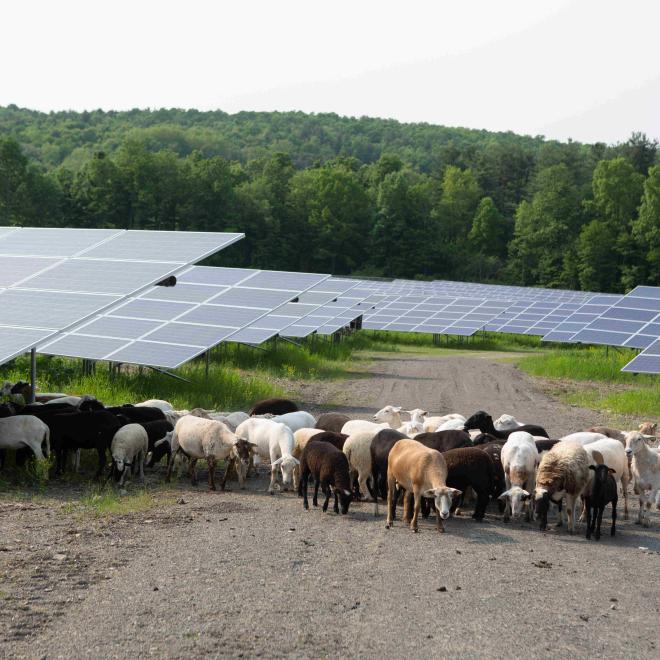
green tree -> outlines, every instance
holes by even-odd
[[[599,291],[619,291],[619,273],[616,259],[613,258],[612,248],[616,237],[611,225],[602,221],[594,220],[583,227],[577,243],[577,267],[580,284],[584,290]]]
[[[642,253],[645,257],[648,269],[646,279],[649,284],[660,286],[660,165],[656,165],[649,170],[649,175],[644,184],[644,192],[638,218],[633,224],[632,232],[634,237],[642,249]]]

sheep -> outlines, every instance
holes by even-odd
[[[319,506],[317,501],[319,486],[326,497],[322,509],[325,513],[328,507],[331,491],[330,486],[334,494],[334,513],[340,513],[339,503],[341,502],[341,514],[347,514],[352,497],[350,486],[349,466],[348,461],[344,453],[328,442],[322,442],[312,439],[306,446],[302,453],[300,463],[301,477],[298,489],[298,495],[303,497],[303,505],[305,509],[309,509],[307,495],[309,478],[312,474],[315,483],[313,501],[314,507]]]
[[[388,464],[387,482],[388,486],[388,510],[386,528],[391,529],[395,516],[396,502],[395,489],[398,487],[413,495],[414,509],[411,520],[409,513],[409,498],[404,499],[403,522],[410,520],[410,527],[414,532],[418,532],[417,523],[422,497],[433,498],[436,511],[437,532],[444,532],[442,521],[449,517],[454,498],[461,496],[461,491],[447,486],[446,482],[448,471],[444,457],[440,452],[426,447],[414,440],[401,439],[391,448]]]
[[[451,430],[463,430],[465,424],[464,420],[458,419],[451,419],[446,421],[442,424],[436,428],[436,432],[440,431]]]
[[[260,415],[268,413],[275,415],[281,415],[298,411],[298,406],[293,402],[287,399],[281,398],[271,398],[256,402],[248,412],[249,416]]]
[[[530,424],[526,424],[511,430],[504,430],[500,431],[496,429],[493,423],[492,417],[484,411],[478,411],[465,422],[464,427],[466,431],[472,429],[478,429],[484,433],[488,433],[500,439],[506,439],[513,431],[522,431],[527,432],[533,435],[537,435],[545,437],[549,437],[548,433],[541,426]]]
[[[231,459],[245,463],[245,454],[239,454],[237,447],[237,436],[220,422],[189,415],[181,418],[175,426],[172,438],[172,449],[165,481],[170,482],[173,467],[177,456],[182,453],[189,459],[189,472],[192,484],[197,485],[196,468],[196,462],[200,459],[205,459],[208,466],[208,481],[210,490],[216,490],[215,479],[215,471],[217,460]],[[243,487],[244,471],[239,469],[239,484]],[[227,465],[223,482],[220,488],[224,489],[229,464]]]
[[[299,461],[304,448],[313,436],[323,433],[322,429],[310,428],[302,428],[294,432],[294,447],[291,454]],[[300,466],[298,465],[294,467],[293,480],[293,487],[295,491],[297,491],[299,482]]]
[[[325,431],[313,436],[314,441],[327,442],[331,444],[341,451],[342,451],[345,443],[348,437],[344,434],[326,431]]]
[[[515,430],[520,427],[524,425],[519,422],[512,415],[504,414],[494,421],[494,425],[496,429],[500,431],[509,430],[515,431]]]
[[[350,419],[348,416],[340,413],[330,412],[321,414],[317,420],[315,426],[316,429],[320,429],[326,431],[341,432],[342,428]]]
[[[236,430],[236,437],[247,441],[254,445],[254,451],[261,459],[270,459],[271,469],[271,479],[267,490],[270,494],[274,493],[278,466],[282,475],[282,490],[287,490],[289,485],[292,485],[294,468],[299,465],[299,460],[292,455],[294,447],[294,436],[290,428],[283,423],[279,423],[269,419],[250,418],[238,426]]]
[[[156,420],[149,422],[143,422],[139,424],[147,431],[148,441],[148,451],[151,455],[148,463],[148,467],[153,467],[155,463],[159,462],[163,456],[168,455],[168,461],[171,450],[170,443],[165,440],[167,433],[173,431],[173,426],[168,420]]]
[[[344,444],[343,451],[349,461],[352,489],[354,493],[364,495],[370,491],[375,492],[375,485],[371,490],[368,486],[368,480],[371,476],[372,471],[371,452],[371,445],[374,437],[378,431],[383,429],[374,430],[359,431],[348,436]]]
[[[43,421],[32,415],[18,415],[0,419],[0,450],[8,449],[19,450],[26,448],[33,452],[37,460],[42,460],[50,455],[50,429]]]
[[[374,437],[370,447],[371,457],[371,468],[373,495],[374,502],[376,502],[379,495],[384,499],[387,495],[387,481],[388,459],[389,454],[392,448],[399,440],[408,438],[404,434],[394,429],[381,429]]]
[[[625,445],[625,433],[619,430],[613,429],[608,427],[600,426],[596,426],[588,429],[587,428],[587,432],[596,433],[601,434],[609,438],[617,439],[623,445]]]
[[[373,435],[382,429],[388,429],[392,427],[387,423],[383,423],[379,424],[364,420],[350,420],[341,428],[341,433],[350,436],[360,432],[372,432]]]
[[[471,435],[472,445],[476,446],[495,442],[504,445],[505,439],[498,438],[488,433],[484,433],[480,432],[474,436]]]
[[[461,419],[462,421],[466,421],[465,417],[457,413],[452,413],[442,416],[426,417],[423,424],[423,432],[433,432],[437,430],[437,428],[450,419]]]
[[[174,410],[173,406],[167,401],[159,399],[150,399],[145,401],[135,404],[134,403],[135,407],[154,407],[160,409],[161,411],[166,412]]]
[[[480,445],[476,448],[486,453],[490,457],[494,467],[493,484],[491,495],[492,498],[498,498],[506,490],[506,485],[501,457],[501,450],[504,445],[500,442],[492,442]],[[502,513],[506,504],[498,499],[498,507]]]
[[[402,406],[397,406],[387,405],[372,416],[375,423],[386,423],[390,428],[397,429],[402,426],[402,422],[400,414],[402,410]]]
[[[576,432],[563,437],[558,440],[561,442],[569,442],[578,444],[584,446],[590,443],[608,438],[604,434],[591,432]]]
[[[634,491],[639,497],[639,511],[637,523],[647,527],[650,525],[649,512],[651,506],[660,490],[660,454],[647,446],[643,434],[637,431],[633,431],[626,434],[625,453],[632,458],[632,474],[634,481]]]
[[[446,485],[464,492],[467,487],[471,487],[477,495],[475,510],[472,516],[475,520],[483,520],[494,486],[495,472],[493,462],[488,454],[477,448],[468,447],[448,450],[442,454],[447,466],[448,473],[446,479]]]
[[[130,423],[120,428],[115,434],[111,443],[111,453],[112,459],[111,472],[119,486],[123,485],[129,466],[132,467],[133,473],[139,468],[140,481],[144,482],[144,462],[148,449],[148,433],[140,424]]]
[[[621,488],[624,499],[624,519],[628,520],[628,498],[627,493],[629,480],[628,461],[624,447],[617,439],[607,437],[584,445],[585,450],[591,459],[591,463],[599,464],[604,463],[615,471],[615,475],[614,479]]]
[[[564,513],[568,520],[568,530],[571,535],[574,531],[575,521],[575,506],[578,499],[588,485],[592,474],[589,468],[589,456],[581,445],[570,442],[559,442],[542,457],[536,477],[536,485],[534,491],[535,512],[540,521],[540,529],[544,531],[547,527],[547,515],[550,502],[561,503],[563,497],[566,496],[566,507]]]
[[[415,440],[430,448],[432,448],[442,452],[453,449],[473,446],[468,434],[464,431],[458,430],[444,430],[446,431],[427,432],[416,435]]]
[[[165,413],[157,407],[137,407],[129,405],[124,405],[104,408],[107,412],[127,418],[130,422],[139,423],[166,419]]]
[[[306,411],[297,411],[295,412],[289,413],[273,417],[271,421],[284,424],[289,427],[292,433],[301,428],[314,428],[316,423],[315,417]]]
[[[641,423],[638,427],[639,431],[644,435],[650,437],[655,437],[657,428],[657,423],[647,422]]]
[[[533,438],[528,432],[513,432],[502,447],[501,457],[505,480],[506,490],[498,497],[505,502],[503,521],[508,522],[512,515],[515,519],[525,509],[526,521],[530,521],[533,515],[529,500],[535,487],[535,476],[539,461],[539,454]]]
[[[612,521],[610,535],[614,537],[616,524],[618,495],[617,485],[614,476],[615,470],[605,464],[600,464],[596,466],[590,464],[589,468],[594,472],[588,492],[585,496],[585,504],[587,512],[587,525],[586,538],[590,539],[593,533],[596,540],[600,540],[602,516],[608,503],[612,503]]]
[[[409,436],[418,433],[424,432],[424,426],[425,418],[428,414],[428,411],[417,408],[406,411],[410,416],[410,421],[404,422],[397,430]]]
[[[544,438],[542,439],[535,439],[535,444],[540,457],[544,452],[548,451],[555,445],[560,441],[558,440]]]
[[[77,396],[72,396],[68,395],[61,397],[55,398],[45,402],[43,405],[47,405],[60,404],[65,403],[76,407],[77,408],[83,400],[83,397]]]

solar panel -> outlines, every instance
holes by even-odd
[[[31,228],[17,228],[0,232],[0,261],[6,269],[0,281],[0,326],[14,326],[16,334],[26,337],[29,333],[19,331],[48,330],[34,335],[42,341],[53,338],[59,333],[82,323],[130,296],[138,294],[168,276],[182,271],[191,261],[201,259],[242,238],[242,234],[131,231],[117,230]],[[3,342],[0,354],[0,363],[7,361],[32,345],[16,351],[12,342]]]

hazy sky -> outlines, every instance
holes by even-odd
[[[22,0],[0,4],[0,106],[11,103],[35,109],[114,109],[172,107],[228,110],[296,110],[370,116],[545,135],[554,138],[613,142],[626,139],[634,129],[660,138],[660,2],[656,0],[404,0],[262,1],[134,0],[126,1]]]

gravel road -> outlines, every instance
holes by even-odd
[[[16,658],[255,657],[437,657],[443,653],[460,657],[519,658],[577,657],[658,658],[660,638],[657,625],[660,601],[660,513],[652,511],[652,528],[643,529],[621,518],[615,540],[606,535],[598,543],[552,530],[544,533],[528,523],[502,523],[494,506],[481,524],[465,516],[448,520],[446,535],[435,534],[433,521],[423,521],[416,536],[399,521],[392,530],[385,530],[383,507],[377,518],[370,503],[353,504],[347,517],[303,508],[291,492],[268,496],[264,474],[244,492],[210,493],[184,482],[160,497],[163,502],[149,512],[97,519],[72,514],[64,501],[0,503],[0,642],[3,657]],[[305,388],[307,405],[319,411],[327,395],[341,404],[336,407],[365,418],[387,403],[468,414],[480,408],[543,424],[555,436],[599,422],[593,413],[550,400],[513,366],[478,357],[408,357],[397,355],[376,359],[369,377]]]

